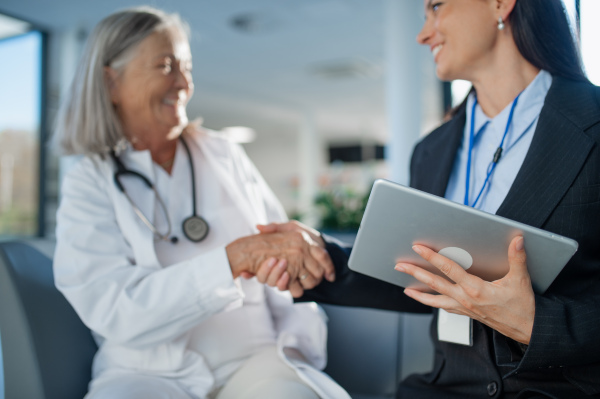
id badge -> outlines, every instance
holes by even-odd
[[[437,325],[438,339],[441,341],[453,343],[468,346],[472,346],[472,319],[467,316],[450,313],[442,309],[439,309],[438,316]]]

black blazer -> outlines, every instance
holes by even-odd
[[[409,376],[399,387],[397,398],[532,397],[575,398],[600,394],[600,89],[590,84],[570,81],[555,77],[544,103],[530,149],[516,178],[496,214],[578,240],[579,249],[544,295],[536,295],[536,312],[530,345],[526,349],[510,339],[478,322],[473,323],[473,346],[469,347],[438,341],[435,308],[431,332],[435,348],[434,370],[429,374]],[[402,289],[351,271],[346,266],[349,249],[327,239],[327,247],[336,265],[337,279],[335,283],[325,283],[306,293],[304,299],[344,305],[361,306],[412,312],[426,312],[430,309],[404,296]],[[416,146],[411,161],[411,186],[440,196],[444,195],[455,157],[460,146],[465,124],[465,107],[461,108],[454,118],[431,133]]]

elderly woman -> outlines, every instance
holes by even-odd
[[[338,271],[336,282],[307,292],[306,299],[405,311],[433,312],[432,339],[435,346],[435,363],[431,373],[406,377],[398,389],[397,398],[580,398],[600,395],[600,213],[600,90],[587,80],[560,0],[424,0],[426,20],[416,40],[430,48],[441,80],[465,79],[473,83],[473,90],[446,123],[424,138],[414,150],[411,165],[411,186],[457,202],[575,239],[580,248],[544,294],[533,292],[523,238],[517,236],[508,247],[509,271],[505,277],[490,283],[468,273],[457,264],[422,245],[414,245],[414,251],[451,278],[451,282],[412,264],[398,263],[396,270],[412,275],[440,295],[397,287],[350,271],[346,265],[347,251],[330,242],[326,243]],[[312,234],[310,229],[291,223],[263,228],[263,232],[302,229]],[[277,270],[272,271],[269,281],[276,279]],[[290,279],[284,275],[283,286]]]
[[[101,21],[90,37],[70,93],[59,116],[57,133],[64,153],[83,155],[65,176],[57,223],[57,244],[54,266],[56,283],[94,335],[99,347],[93,363],[93,378],[87,398],[347,398],[347,393],[319,370],[325,366],[326,327],[317,305],[293,305],[291,295],[239,276],[252,276],[261,264],[267,270],[287,267],[286,276],[296,283],[296,290],[312,287],[324,276],[333,280],[331,259],[305,234],[255,235],[255,224],[286,220],[283,209],[242,149],[214,133],[187,123],[186,106],[193,93],[192,62],[186,31],[179,17],[146,7],[117,12]]]

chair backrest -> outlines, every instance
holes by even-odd
[[[51,260],[34,248],[26,244],[18,242],[0,242],[0,338],[4,363],[5,398],[60,399],[80,399],[87,393],[87,386],[91,378],[91,363],[97,348],[89,330],[81,321],[71,306],[60,292],[55,288]]]
[[[401,380],[410,374],[430,371],[433,363],[433,346],[429,337],[429,325],[431,321],[431,315],[415,315],[374,309],[345,307],[321,304],[329,318],[328,363],[325,371],[349,392],[353,399],[379,399],[394,398],[397,387]]]

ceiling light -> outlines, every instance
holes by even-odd
[[[19,35],[27,32],[31,30],[32,28],[31,24],[5,15],[0,13],[0,39],[6,38]]]
[[[240,32],[249,34],[262,33],[270,31],[277,25],[276,21],[268,16],[263,14],[247,12],[248,13],[241,13],[233,16],[230,20],[230,24],[233,29]]]
[[[309,68],[309,72],[314,75],[327,79],[338,79],[361,78],[372,78],[380,75],[380,67],[373,63],[361,58],[353,58],[351,59],[347,59],[324,62],[313,66]]]

